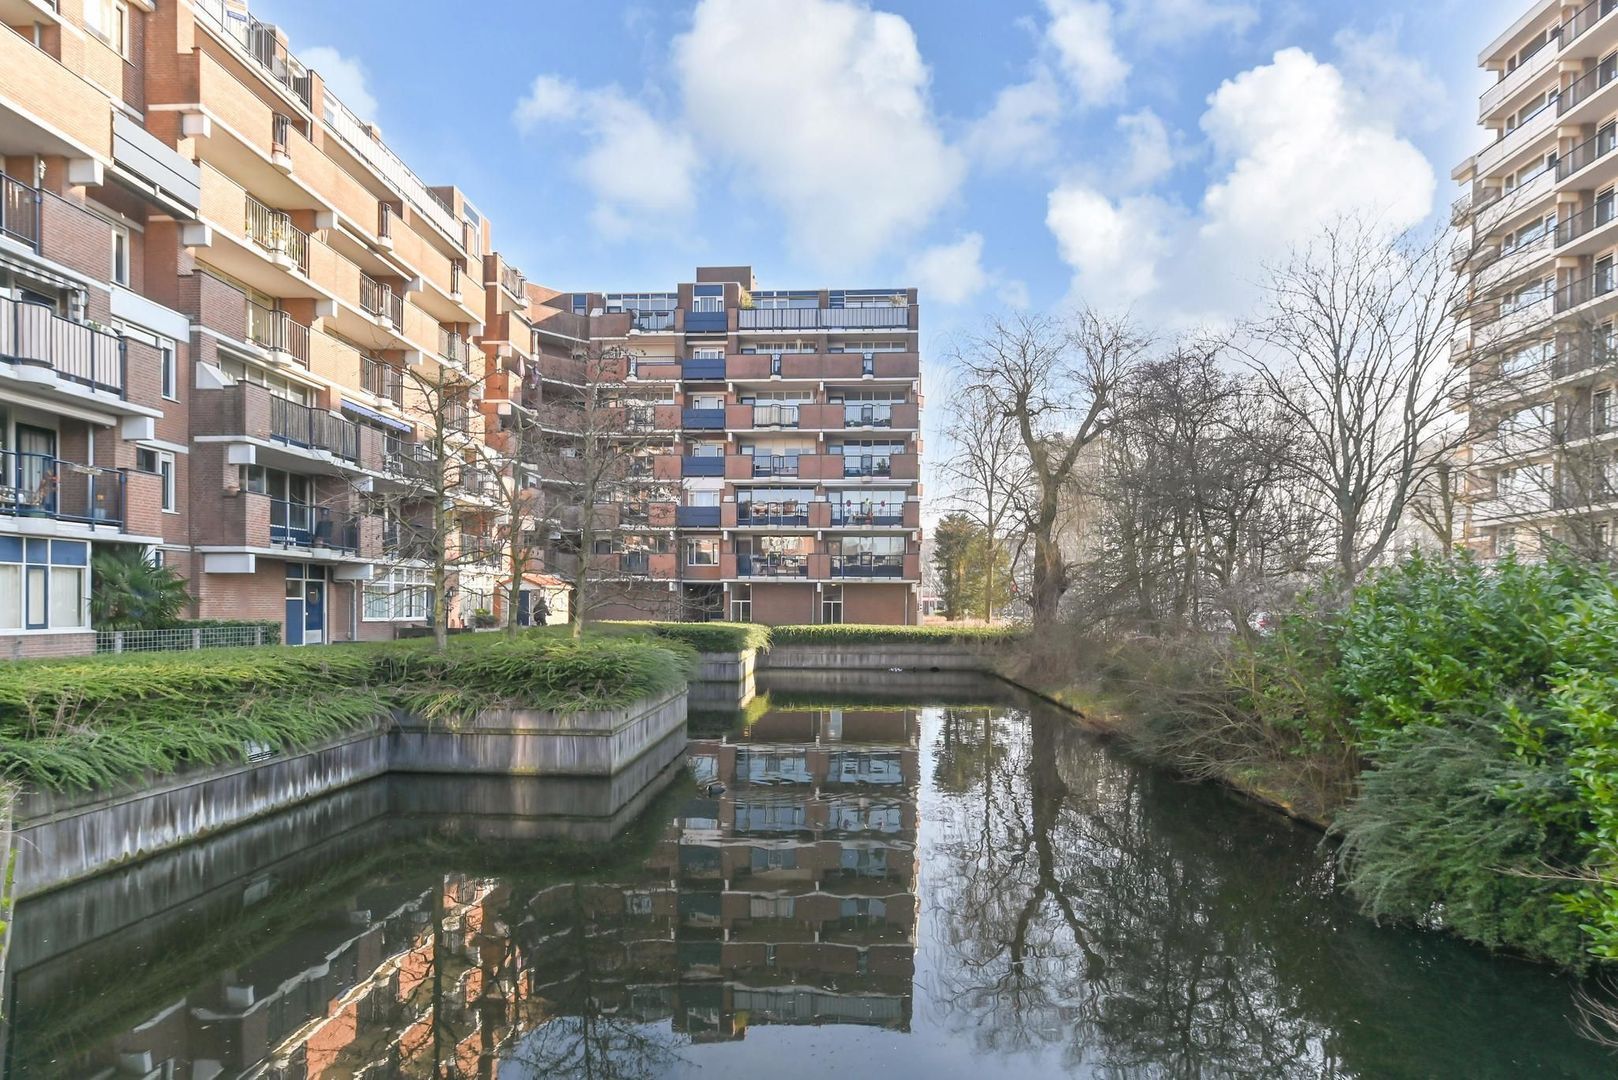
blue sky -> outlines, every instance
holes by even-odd
[[[1366,210],[1401,225],[1421,223],[1453,197],[1449,168],[1475,146],[1476,52],[1525,5],[1517,0],[937,0],[697,0],[685,3],[377,0],[256,0],[254,13],[285,26],[296,50],[359,112],[372,112],[387,139],[430,183],[457,182],[495,223],[497,244],[533,279],[566,288],[668,288],[699,264],[752,263],[763,286],[920,284],[929,351],[990,311],[1022,305],[1048,310],[1079,300],[1132,311],[1158,329],[1240,317],[1263,265],[1336,213]]]

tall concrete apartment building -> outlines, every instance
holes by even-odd
[[[195,617],[280,620],[289,643],[384,638],[426,619],[433,603],[425,567],[401,554],[398,506],[422,449],[423,385],[438,386],[464,463],[454,496],[463,522],[449,615],[455,624],[500,605],[498,565],[479,558],[479,528],[498,515],[498,485],[543,481],[530,468],[489,477],[476,464],[500,445],[530,396],[558,386],[571,353],[608,334],[645,357],[644,379],[624,371],[625,387],[657,386],[669,460],[686,492],[678,509],[648,516],[644,543],[611,556],[652,595],[703,595],[693,610],[780,621],[913,621],[918,564],[915,294],[751,293],[749,272],[706,272],[674,293],[645,298],[581,297],[538,288],[494,248],[492,225],[456,186],[429,186],[299,60],[281,30],[257,20],[240,0],[0,0],[0,657],[84,653],[96,647],[89,621],[91,555],[120,548],[148,553],[186,578]]]
[[[1597,554],[1610,554],[1618,503],[1618,358],[1613,329],[1618,310],[1618,202],[1618,1],[1539,0],[1483,50],[1479,64],[1497,77],[1478,103],[1480,122],[1493,136],[1488,146],[1458,166],[1453,177],[1468,189],[1453,209],[1465,241],[1457,253],[1471,275],[1473,305],[1456,345],[1456,361],[1469,366],[1470,469],[1466,498],[1469,542],[1485,557],[1520,549],[1531,555],[1551,540]]]
[[[645,410],[653,502],[638,525],[615,529],[611,550],[597,551],[644,585],[624,592],[611,614],[711,617],[766,623],[916,623],[920,582],[920,397],[917,295],[913,288],[760,290],[749,266],[699,268],[692,280],[663,293],[553,293],[535,305],[542,352],[588,340],[594,350],[614,346],[630,357],[623,393]],[[556,371],[562,356],[540,366],[539,382],[567,381]]]

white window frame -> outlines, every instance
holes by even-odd
[[[160,375],[161,395],[165,400],[179,401],[179,387],[177,349],[174,343],[161,339],[156,344],[160,357]]]
[[[126,288],[130,286],[131,274],[131,242],[130,231],[126,226],[115,224],[109,226],[111,234],[109,273],[109,281]]]

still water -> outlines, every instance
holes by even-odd
[[[448,782],[395,775],[20,907],[13,934],[6,1077],[323,1077],[883,1077],[1593,1077],[1618,1075],[1618,1062],[1576,1034],[1572,988],[1539,968],[1494,958],[1445,938],[1372,926],[1338,896],[1316,836],[1209,788],[1184,785],[1122,760],[1062,718],[985,683],[886,685],[879,691],[799,677],[742,715],[694,723],[686,757],[651,791],[615,795],[616,817],[580,816],[601,793],[547,781]]]

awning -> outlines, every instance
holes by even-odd
[[[385,415],[351,401],[344,399],[341,403],[341,408],[346,411],[352,412],[369,420],[398,431],[406,433],[410,433],[414,430],[411,424]]]

